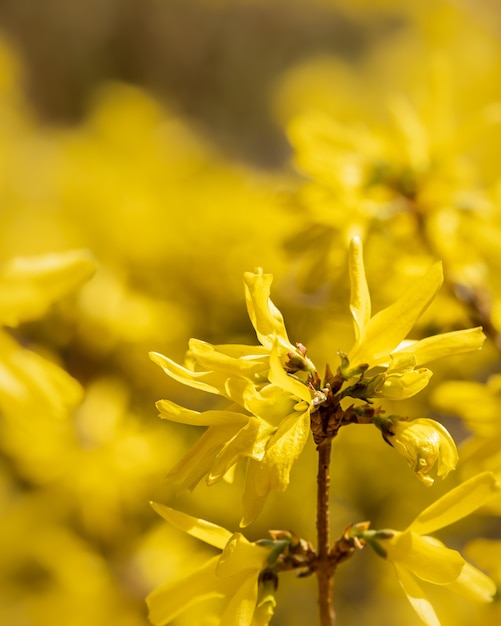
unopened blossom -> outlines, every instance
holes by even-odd
[[[437,421],[426,418],[419,418],[412,420],[405,420],[395,417],[378,416],[374,421],[375,425],[380,429],[386,442],[390,444],[396,451],[406,459],[410,467],[424,484],[428,486],[433,485],[434,478],[430,475],[433,470],[439,478],[445,478],[449,472],[455,469],[458,461],[457,449],[453,439],[445,427]]]

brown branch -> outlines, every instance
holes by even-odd
[[[331,441],[327,438],[318,447],[317,502],[317,549],[316,572],[318,580],[318,600],[320,619],[320,626],[333,626],[335,619],[332,597],[334,568],[329,555],[330,548],[329,529],[329,497]]]

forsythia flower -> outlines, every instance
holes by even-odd
[[[0,267],[0,325],[14,327],[23,322],[43,315],[54,301],[76,288],[93,274],[96,265],[87,251],[70,251],[33,257],[18,257]],[[54,364],[17,344],[7,332],[0,330],[0,407],[4,413],[17,417],[46,412],[60,415],[68,404],[75,404],[80,398],[81,390],[79,384],[65,372]]]
[[[251,523],[259,513],[270,490],[284,491],[287,486],[292,465],[302,451],[309,433],[313,393],[300,379],[289,376],[285,368],[291,368],[295,371],[311,371],[315,368],[299,347],[294,347],[289,341],[281,314],[269,298],[272,275],[258,273],[246,273],[244,277],[248,312],[262,346],[222,345],[215,346],[195,339],[190,340],[186,368],[157,353],[150,353],[151,358],[171,377],[188,386],[226,397],[232,404],[225,410],[209,410],[201,413],[183,408],[165,399],[157,403],[161,416],[176,422],[209,427],[196,444],[168,475],[184,488],[193,489],[205,475],[209,485],[223,478],[240,459],[247,459],[246,483],[243,498],[243,512],[242,527]]]
[[[355,335],[355,343],[347,356],[352,367],[366,365],[368,369],[377,366],[386,368],[374,395],[396,399],[408,398],[419,392],[427,385],[432,373],[421,365],[438,358],[480,349],[485,339],[481,327],[440,334],[417,341],[404,340],[421,315],[429,306],[435,297],[443,281],[442,266],[440,262],[435,263],[422,278],[414,282],[395,303],[371,316],[371,301],[366,279],[360,239],[356,236],[351,242],[349,262],[351,289],[351,298],[350,307],[354,323]]]
[[[480,439],[486,439],[490,441],[500,433],[499,410],[501,398],[501,374],[494,374],[489,377],[485,384],[471,380],[447,381],[440,384],[431,395],[431,400],[434,407],[446,413],[460,416],[464,421],[467,427],[473,431]]]
[[[219,624],[225,626],[266,626],[272,617],[275,604],[271,582],[260,584],[260,574],[267,566],[270,549],[250,542],[240,533],[233,534],[228,530],[204,520],[195,518],[157,503],[152,503],[153,508],[169,523],[179,529],[221,550],[223,554],[211,558],[207,563],[191,574],[180,580],[163,585],[152,592],[147,598],[150,621],[156,626],[162,626],[172,621],[175,617],[194,604],[209,598],[226,598],[227,602]]]
[[[379,416],[374,419],[374,424],[382,431],[383,437],[395,450],[405,458],[411,468],[425,485],[429,486],[433,484],[434,480],[429,474],[436,465],[437,477],[445,478],[451,470],[455,470],[458,460],[458,453],[453,439],[443,425],[433,420],[425,418],[420,418],[408,421],[397,418]]]
[[[490,578],[463,559],[459,552],[448,548],[442,543],[428,534],[453,523],[472,513],[501,491],[500,486],[491,472],[483,472],[461,484],[440,498],[420,513],[407,529],[401,532],[395,531],[369,531],[378,536],[376,550],[394,565],[400,584],[418,615],[426,626],[440,626],[439,620],[431,604],[417,582],[415,578],[442,586],[464,596],[478,601],[487,602],[491,601],[496,591],[496,586]]]

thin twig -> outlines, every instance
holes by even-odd
[[[329,528],[329,495],[330,473],[331,440],[326,438],[318,447],[317,502],[317,564],[316,571],[318,579],[318,600],[320,619],[320,626],[332,626],[335,622],[335,616],[332,599],[333,581],[333,569],[329,554],[330,549]]]

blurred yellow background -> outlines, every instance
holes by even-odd
[[[257,343],[245,310],[242,273],[260,266],[275,276],[273,299],[285,315],[291,340],[305,343],[315,362],[337,364],[336,351],[348,348],[353,337],[348,314],[347,242],[354,233],[364,238],[368,279],[376,310],[390,303],[437,258],[444,261],[446,282],[437,301],[420,322],[422,335],[482,324],[489,339],[482,353],[439,362],[430,389],[393,410],[412,416],[441,416],[458,441],[467,440],[459,477],[485,468],[500,472],[499,382],[501,315],[501,70],[501,12],[495,0],[427,0],[417,3],[394,0],[93,0],[10,0],[0,4],[0,261],[7,304],[12,259],[87,249],[97,265],[94,275],[50,295],[43,310],[25,310],[14,323],[0,311],[4,334],[0,340],[0,623],[9,626],[147,626],[144,598],[155,586],[196,566],[209,550],[165,525],[147,505],[153,498],[236,531],[239,519],[239,474],[234,485],[199,486],[192,495],[177,496],[162,478],[199,435],[193,429],[159,420],[153,403],[163,397],[201,411],[220,404],[169,379],[147,358],[152,349],[182,362],[190,336],[214,343]],[[332,515],[333,537],[339,537],[348,523],[371,519],[375,527],[404,528],[421,508],[459,481],[454,475],[427,491],[371,427],[344,429],[333,444]],[[339,626],[419,624],[390,570],[367,550],[339,569],[334,598]],[[245,532],[252,541],[266,535],[267,528],[285,528],[314,540],[315,453],[312,441],[294,469],[288,492],[271,497],[261,518]],[[490,512],[447,529],[449,545],[463,549],[500,584],[498,502]],[[282,576],[274,625],[293,626],[316,623],[316,581]],[[496,625],[501,615],[498,602],[484,608],[430,589],[444,626]],[[218,624],[205,605],[177,618],[175,626]],[[446,387],[445,380],[475,380],[476,387]]]

